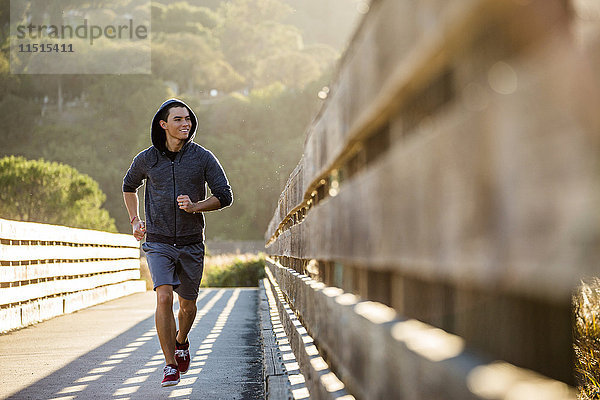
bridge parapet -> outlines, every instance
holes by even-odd
[[[139,243],[130,235],[116,234],[97,231],[44,224],[12,221],[0,219],[0,332],[23,327],[61,314],[68,313],[99,303],[133,293],[145,291],[145,282],[140,280],[140,258]]]
[[[335,372],[358,398],[390,398],[364,390],[365,381],[348,371],[373,377],[393,364],[394,347],[380,353],[380,363],[362,367],[327,348],[326,336],[335,337],[337,326],[315,323],[341,312],[340,321],[354,319],[350,311],[310,305],[309,295],[294,307],[294,295],[309,277],[359,297],[387,305],[402,318],[418,320],[464,339],[467,348],[490,359],[498,359],[567,383],[573,383],[570,295],[581,279],[598,273],[600,225],[596,214],[600,204],[599,127],[600,86],[596,72],[600,66],[600,7],[597,2],[556,0],[507,0],[415,1],[374,0],[341,63],[325,105],[308,130],[303,157],[286,184],[265,236],[273,276]],[[365,344],[356,334],[343,345],[355,349]],[[386,382],[393,387],[393,380],[412,379],[409,372],[400,371]],[[414,390],[406,398],[439,398]],[[290,269],[302,276],[292,280]],[[449,381],[438,381],[440,391]]]

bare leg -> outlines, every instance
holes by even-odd
[[[188,300],[183,298],[179,295],[179,304],[180,308],[178,313],[179,329],[177,336],[177,341],[182,344],[186,342],[188,334],[194,321],[196,316],[197,310],[196,304],[194,300]]]
[[[176,326],[173,311],[173,287],[170,285],[161,285],[156,288],[157,300],[157,306],[155,316],[155,321],[160,344],[167,364],[172,364],[177,365],[175,358],[175,346]]]

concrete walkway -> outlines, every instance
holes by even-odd
[[[261,343],[257,313],[257,289],[202,289],[198,301],[198,314],[190,335],[192,363],[187,374],[183,375],[179,385],[163,389],[160,384],[164,363],[154,325],[155,296],[153,292],[141,293],[102,304],[76,313],[55,318],[24,329],[0,336],[0,398],[5,399],[143,399],[237,399],[250,400],[263,398]]]

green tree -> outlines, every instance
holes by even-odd
[[[153,12],[152,29],[156,32],[174,33],[178,32],[185,33],[201,33],[208,32],[220,25],[221,21],[220,17],[213,11],[204,7],[196,7],[186,2],[177,2],[166,6],[159,4],[153,4]]]
[[[269,57],[258,63],[257,70],[257,78],[260,86],[274,82],[280,82],[289,88],[301,89],[307,84],[319,78],[321,74],[318,63],[310,55],[299,52],[290,52]]]
[[[296,27],[280,22],[292,11],[289,7],[278,0],[235,0],[224,3],[220,11],[224,21],[222,26],[218,28],[217,33],[221,43],[221,47],[226,60],[236,71],[243,73],[249,83],[254,86],[257,77],[257,63],[269,57],[301,50],[303,46],[301,33]],[[277,82],[271,79],[267,84]]]
[[[40,160],[28,160],[22,157],[11,156],[0,159],[0,212],[0,217],[17,220],[57,224],[75,227],[93,229],[116,232],[114,221],[102,207],[106,197],[97,184],[91,177],[80,173],[72,167],[62,164]]]
[[[227,92],[242,88],[245,79],[240,75],[224,60],[220,50],[213,47],[209,40],[204,37],[187,33],[183,34],[167,34],[161,35],[160,39],[153,43],[152,56],[152,62],[153,72],[164,81],[170,81],[176,83],[180,92],[187,93],[197,91],[205,92],[214,89]],[[185,60],[185,62],[173,62],[179,60]]]

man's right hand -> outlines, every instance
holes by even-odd
[[[133,232],[133,236],[139,241],[143,238],[146,232],[145,227],[145,222],[139,219],[137,219],[133,222],[132,226]]]

